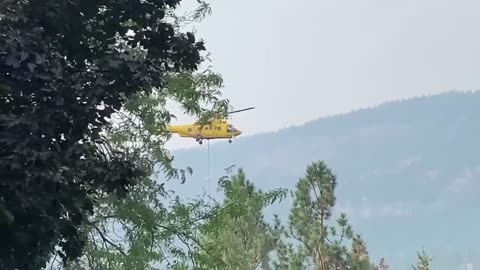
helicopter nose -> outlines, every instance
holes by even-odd
[[[238,130],[237,131],[237,136],[241,135],[242,133],[242,131]]]

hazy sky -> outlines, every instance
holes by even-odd
[[[198,35],[205,40],[207,48],[211,53],[214,69],[222,74],[225,80],[224,96],[230,99],[235,108],[255,106],[256,110],[233,115],[232,123],[247,135],[267,131],[277,130],[283,127],[299,124],[321,117],[373,105],[394,99],[453,90],[475,90],[479,88],[480,38],[480,1],[476,0],[311,0],[245,0],[241,1],[209,0],[214,13],[197,27]],[[175,148],[195,145],[194,140],[174,138],[168,146]],[[187,119],[179,117],[179,122],[183,124]],[[186,5],[193,0],[184,0]]]

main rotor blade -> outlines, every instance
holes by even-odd
[[[245,111],[255,109],[255,107],[251,107],[243,109],[242,109],[229,112],[228,114],[231,114]]]

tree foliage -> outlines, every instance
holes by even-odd
[[[293,235],[290,227],[293,219],[285,227],[276,215],[272,223],[268,222],[263,213],[267,207],[284,199],[287,191],[283,189],[265,191],[255,188],[254,184],[247,179],[243,170],[239,170],[238,174],[220,179],[219,188],[223,193],[224,197],[223,201],[210,204],[201,199],[188,202],[177,197],[173,200],[168,196],[164,196],[160,199],[155,194],[165,194],[161,191],[138,190],[130,192],[128,201],[108,205],[118,205],[114,210],[111,206],[104,209],[111,212],[101,212],[104,216],[98,226],[107,237],[109,241],[100,238],[96,228],[92,227],[92,235],[99,239],[91,242],[80,264],[85,269],[161,269],[165,267],[175,269],[323,269],[315,261],[315,249],[310,249]],[[314,246],[325,253],[320,254],[327,263],[324,269],[340,269],[373,270],[388,269],[383,258],[378,267],[370,262],[365,241],[360,236],[346,231],[351,230],[345,215],[341,214],[334,225],[328,225],[324,246]],[[318,219],[305,224],[304,232],[313,231],[307,236],[314,240],[309,243],[318,244],[320,238],[314,234],[318,228]],[[334,177],[323,163],[315,163],[313,173],[323,172],[324,179],[331,183]],[[301,197],[295,197],[291,217],[295,209],[295,201]],[[116,228],[111,226],[112,221],[118,224]],[[310,177],[300,179],[298,187],[302,186],[300,182]],[[344,231],[343,236],[336,231]],[[151,202],[160,203],[156,205]]]
[[[167,21],[167,16],[180,4],[178,0],[117,1],[104,0],[98,1],[20,0],[22,1],[2,1],[0,27],[0,66],[1,70],[0,97],[0,195],[1,229],[0,268],[38,269],[43,266],[58,245],[58,254],[66,261],[81,257],[87,231],[83,225],[88,224],[94,209],[112,198],[111,193],[123,199],[127,192],[150,175],[151,161],[162,160],[167,166],[170,159],[160,146],[154,148],[156,136],[141,136],[142,139],[132,140],[134,133],[124,134],[134,130],[134,124],[113,121],[128,112],[128,119],[138,118],[133,123],[142,125],[151,134],[158,135],[170,115],[164,108],[166,98],[177,100],[190,112],[202,112],[198,102],[216,96],[217,92],[202,92],[195,88],[165,88],[168,80],[172,82],[183,74],[192,74],[203,60],[201,52],[205,50],[204,44],[191,33],[181,33],[176,25]],[[137,150],[147,143],[152,150],[142,154]],[[163,166],[170,176],[176,176],[175,169]],[[135,109],[149,102],[149,107],[157,110]],[[158,97],[147,102],[137,102],[151,96]],[[137,147],[125,149],[128,143],[136,143]]]
[[[286,229],[286,233],[287,237],[296,240],[299,244],[297,251],[294,251],[293,244],[289,244],[289,248],[283,248],[282,252],[288,251],[289,253],[294,252],[294,256],[286,256],[282,254],[279,268],[289,264],[288,270],[293,265],[299,264],[288,261],[282,261],[282,260],[294,258],[295,262],[299,261],[299,258],[303,258],[302,268],[311,265],[316,269],[345,269],[348,267],[360,267],[359,264],[365,264],[370,266],[367,249],[360,235],[354,235],[351,225],[349,225],[346,214],[342,213],[337,219],[335,224],[331,224],[331,221],[336,200],[335,191],[337,183],[336,177],[331,170],[325,163],[320,161],[310,164],[307,168],[305,177],[298,181],[294,195],[293,207],[290,212],[289,223]],[[345,243],[348,239],[352,241],[352,248],[350,253]]]
[[[262,211],[268,206],[283,199],[287,193],[286,190],[280,189],[265,192],[256,188],[253,183],[247,180],[243,170],[239,171],[232,179],[224,178],[219,181],[219,188],[224,192],[224,201],[217,206],[221,211],[202,226],[200,231],[201,236],[197,254],[195,258],[197,262],[195,269],[259,269],[257,268],[268,269],[270,258],[270,252],[274,250],[278,239],[278,234],[273,226],[265,221]]]
[[[159,265],[177,269],[189,260],[188,248],[193,245],[196,226],[215,211],[201,200],[188,203],[174,196],[172,191],[167,191],[163,180],[180,177],[182,182],[186,180],[185,172],[193,173],[190,168],[186,170],[174,168],[171,163],[173,159],[163,146],[169,137],[162,129],[172,116],[165,106],[168,100],[175,101],[183,107],[185,113],[200,116],[207,110],[201,105],[212,105],[212,109],[220,112],[228,107],[228,101],[219,98],[223,81],[220,75],[207,68],[200,71],[170,71],[165,74],[166,82],[162,89],[153,89],[148,93],[137,94],[127,99],[122,110],[116,113],[116,121],[107,134],[110,143],[117,149],[132,156],[145,172],[145,177],[141,178],[138,185],[130,189],[127,196],[120,198],[106,194],[96,209],[95,222],[90,222],[86,228],[87,242],[84,256],[69,264],[69,268],[80,267],[91,269],[145,269],[149,266]],[[201,2],[195,11],[183,16],[168,11],[168,19],[174,22],[173,27],[178,30],[190,22],[199,22],[210,9],[205,2]],[[207,62],[208,58],[202,58],[201,63]]]
[[[430,257],[426,252],[426,251],[422,249],[421,251],[417,252],[417,261],[416,265],[412,266],[412,269],[415,270],[430,270],[432,269],[431,265],[432,261]]]
[[[306,176],[299,181],[296,189],[293,193],[293,203],[290,216],[286,227],[276,215],[273,224],[269,224],[262,214],[265,208],[276,201],[267,198],[277,198],[278,194],[285,194],[286,190],[276,190],[268,192],[256,190],[253,184],[246,180],[244,173],[240,170],[238,174],[231,179],[223,180],[219,182],[221,188],[224,192],[225,200],[221,205],[225,208],[222,213],[209,220],[201,230],[201,241],[195,257],[196,261],[200,262],[195,269],[280,269],[345,269],[372,270],[377,268],[370,262],[366,244],[359,234],[354,234],[345,214],[341,214],[336,220],[336,224],[331,224],[335,202],[335,195],[336,177],[324,162],[316,162],[308,166]]]
[[[89,241],[86,247],[84,256],[69,265],[73,269],[80,267],[87,269],[159,269],[166,267],[170,269],[180,269],[189,262],[192,255],[188,252],[189,247],[194,246],[198,238],[197,228],[198,224],[209,217],[213,210],[202,200],[190,202],[181,201],[178,197],[172,197],[163,190],[159,189],[155,191],[156,185],[144,186],[140,189],[132,190],[126,199],[108,198],[116,201],[106,203],[104,208],[95,217],[95,221],[90,224],[88,233]]]

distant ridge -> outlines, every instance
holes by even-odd
[[[452,97],[463,97],[467,96],[478,97],[480,98],[480,90],[453,90],[447,92],[436,94],[425,94],[417,96],[413,96],[394,100],[385,101],[375,105],[354,109],[347,112],[343,112],[325,116],[322,116],[312,120],[306,122],[302,124],[292,126],[285,129],[294,128],[305,126],[318,121],[327,120],[337,119],[351,116],[353,114],[362,113],[377,109],[382,109],[386,107],[392,106],[396,106],[411,102],[423,102],[428,100],[433,102],[437,99],[447,98]],[[259,133],[258,135],[263,134],[268,134],[273,132],[267,132],[263,133]],[[281,129],[274,132],[278,132],[284,129],[282,129]]]
[[[247,138],[266,135],[274,134],[290,129],[294,129],[304,127],[320,121],[326,121],[347,118],[352,115],[355,114],[368,112],[372,110],[381,109],[387,107],[394,106],[392,107],[400,106],[406,103],[429,102],[434,102],[439,99],[460,97],[459,98],[468,96],[480,98],[480,90],[453,90],[437,94],[425,94],[417,96],[413,96],[399,99],[395,100],[391,100],[382,102],[375,105],[363,107],[344,112],[323,116],[305,122],[300,124],[294,124],[287,127],[283,128],[273,131],[267,131],[254,134],[238,138],[243,140]]]

